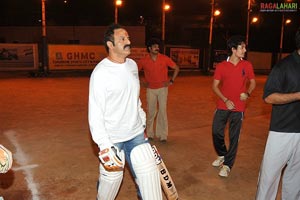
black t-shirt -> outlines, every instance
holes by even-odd
[[[263,98],[265,98],[271,94],[276,92],[281,93],[289,93],[300,92],[300,56],[296,51],[291,54],[276,64],[269,75],[265,85],[264,90]],[[300,133],[300,101],[296,101],[291,103],[279,105],[273,105],[272,110],[270,126],[270,131],[282,132],[295,133],[295,132]]]

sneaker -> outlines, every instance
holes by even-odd
[[[225,165],[223,165],[220,170],[219,172],[219,176],[224,177],[228,177],[230,172],[230,170],[229,166]]]
[[[149,142],[150,141],[153,141],[153,137],[148,137]]]
[[[168,141],[165,139],[161,139],[160,142],[162,143],[166,143]]]
[[[222,165],[224,161],[224,156],[218,156],[216,160],[213,161],[212,166],[217,167],[218,167]]]

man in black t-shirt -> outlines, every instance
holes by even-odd
[[[274,200],[276,197],[281,176],[282,176],[282,199],[291,200],[300,200],[300,27],[295,36],[297,50],[277,63],[272,70],[265,85],[263,97],[266,103],[272,104],[272,110],[269,133],[261,166],[256,197],[256,200]]]

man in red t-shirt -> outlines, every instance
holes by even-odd
[[[146,128],[147,134],[150,140],[154,138],[155,134],[159,138],[161,142],[166,142],[168,134],[167,106],[168,86],[173,84],[179,72],[179,68],[174,61],[165,55],[159,53],[159,48],[160,40],[152,38],[147,44],[147,51],[150,53],[138,62],[138,66],[139,70],[143,69],[145,77],[145,82],[140,84],[147,88],[147,109],[148,107],[147,116],[147,126]],[[168,67],[169,67],[175,70],[171,79],[168,78]],[[157,113],[156,128],[154,133],[154,121]],[[157,110],[157,105],[158,107],[158,113]]]
[[[228,177],[231,169],[234,163],[237,151],[239,138],[246,104],[246,101],[250,96],[256,85],[252,64],[249,62],[243,59],[246,52],[246,46],[243,37],[239,36],[232,36],[227,42],[228,50],[230,54],[227,60],[220,63],[216,66],[212,88],[215,93],[218,97],[217,106],[214,116],[212,127],[213,144],[218,156],[216,160],[211,164],[215,167],[221,167],[220,170],[219,175],[223,177]],[[228,121],[229,125],[229,148],[226,147],[224,138],[225,132],[225,128]]]

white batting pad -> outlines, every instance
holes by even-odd
[[[154,155],[151,147],[149,143],[145,143],[137,146],[131,151],[131,160],[133,169],[136,175],[136,181],[139,187],[140,192],[143,200],[162,200],[162,196],[160,180],[159,173],[158,169],[156,165]]]
[[[97,200],[114,200],[119,190],[123,177],[123,171],[114,171],[112,172],[106,171],[104,167],[100,163],[100,171],[99,184],[98,189]]]

